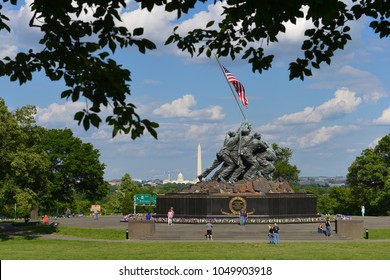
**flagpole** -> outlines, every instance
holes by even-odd
[[[245,115],[240,104],[238,100],[235,92],[231,84],[228,80],[226,76],[225,72],[217,56],[214,53],[214,56],[216,59],[222,72],[223,72],[225,79],[228,84],[230,88],[234,98],[244,119],[245,121],[247,120]]]

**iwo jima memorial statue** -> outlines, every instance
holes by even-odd
[[[316,211],[316,196],[308,194],[295,193],[287,181],[277,180],[272,182],[272,175],[275,169],[274,164],[280,151],[275,151],[271,145],[263,141],[260,134],[252,131],[251,126],[248,122],[244,122],[237,131],[231,131],[227,133],[223,146],[217,153],[214,161],[211,166],[198,176],[199,182],[176,193],[170,193],[157,196],[156,217],[165,217],[168,209],[173,206],[176,218],[237,218],[241,209],[245,209],[251,218],[304,218],[317,216]],[[204,179],[216,169],[210,180]]]
[[[228,132],[221,150],[216,154],[216,158],[211,166],[198,176],[199,182],[177,193],[170,193],[157,196],[156,211],[156,217],[166,217],[168,209],[173,207],[175,214],[175,218],[237,218],[241,209],[245,209],[251,218],[287,218],[312,217],[316,216],[316,197],[312,195],[295,193],[287,181],[272,181],[272,175],[275,169],[274,163],[277,159],[278,151],[274,151],[272,146],[262,140],[260,134],[252,131],[250,123],[246,119],[233,88],[244,106],[248,105],[243,85],[237,80],[235,76],[222,66],[217,57],[215,56],[241,112],[245,120],[237,131]],[[217,169],[209,181],[203,181],[214,169]]]

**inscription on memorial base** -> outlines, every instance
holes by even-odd
[[[212,181],[206,182],[201,182],[187,188],[178,193],[169,193],[157,196],[157,203],[156,212],[158,217],[166,217],[167,212],[170,207],[174,207],[175,217],[189,217],[198,218],[211,217],[215,218],[232,217],[238,217],[240,209],[246,209],[250,217],[309,217],[316,216],[317,199],[315,195],[295,193],[287,182],[269,181],[260,177],[252,180],[242,180],[232,184],[230,183]]]

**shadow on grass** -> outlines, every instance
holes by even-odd
[[[26,226],[25,224],[3,224],[0,229],[0,241],[2,242],[12,240],[16,238],[14,237],[21,237],[26,240],[32,240],[37,239],[41,237],[40,235],[52,234],[53,232],[53,228],[48,225],[44,225],[40,224],[30,225]]]
[[[14,239],[14,237],[10,235],[0,234],[0,240],[1,242],[8,241]]]

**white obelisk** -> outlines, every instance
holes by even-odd
[[[201,146],[202,145],[198,144],[198,149],[197,164],[197,176],[199,176],[202,172],[202,167],[201,152]]]

